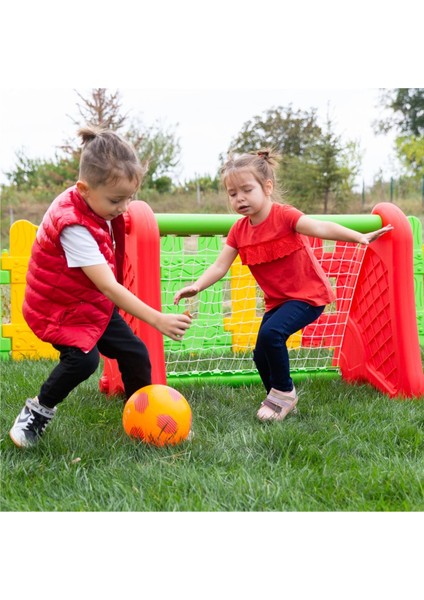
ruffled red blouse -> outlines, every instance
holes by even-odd
[[[226,243],[239,252],[242,263],[248,266],[253,276],[264,293],[265,307],[267,311],[272,309],[289,300],[301,300],[316,306],[320,306],[333,302],[335,297],[328,279],[311,249],[308,238],[296,232],[295,228],[298,220],[304,213],[292,206],[273,203],[268,217],[258,225],[251,225],[249,217],[244,217],[236,222],[230,230]]]

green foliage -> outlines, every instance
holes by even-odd
[[[419,178],[424,177],[424,88],[396,88],[381,91],[380,103],[391,115],[374,123],[375,130],[380,133],[386,133],[392,129],[399,133],[395,141],[395,145],[397,156],[409,175]]]
[[[424,177],[424,136],[414,136],[400,136],[395,140],[398,156],[408,172],[414,177],[419,178]]]
[[[235,142],[241,142],[236,151],[247,151],[270,145],[282,155],[282,159],[279,177],[282,189],[289,194],[291,200],[303,210],[310,211],[315,209],[322,202],[323,213],[327,213],[331,204],[332,209],[342,209],[350,197],[350,192],[356,167],[352,162],[347,160],[348,153],[332,130],[332,123],[328,117],[325,132],[317,123],[315,111],[306,112],[298,111],[294,113],[290,106],[286,110],[281,107],[266,112],[264,120],[257,116],[245,125]]]
[[[343,211],[353,196],[352,189],[358,165],[357,148],[354,142],[344,148],[329,126],[327,132],[321,136],[317,143],[309,148],[302,157],[290,157],[283,159],[280,171],[280,178],[288,195],[298,207],[306,212],[316,210],[320,198],[322,203],[320,210],[323,214]]]
[[[330,206],[333,212],[339,212],[345,210],[347,203],[352,197],[352,189],[355,177],[358,172],[360,161],[358,145],[353,141],[343,145],[339,136],[336,136],[332,129],[332,123],[328,118],[326,128],[315,146],[311,150],[313,161],[316,166],[315,188],[317,196],[323,198],[323,214],[329,213]]]
[[[142,188],[158,189],[154,182],[163,177],[169,177],[179,163],[179,156],[181,149],[179,140],[175,137],[175,131],[171,128],[165,129],[157,122],[150,126],[146,126],[138,119],[133,119],[125,136],[134,146],[138,154],[141,161],[148,164],[148,170],[143,182]]]
[[[77,128],[88,125],[104,127],[117,131],[127,126],[126,132],[122,134],[133,144],[142,162],[148,163],[149,167],[143,184],[144,188],[157,190],[163,193],[171,191],[172,183],[170,175],[179,162],[180,144],[172,128],[163,129],[159,123],[148,126],[136,118],[128,122],[128,116],[122,114],[121,102],[119,92],[109,92],[104,88],[92,89],[91,95],[86,97],[76,92],[80,100],[77,104],[78,111],[82,120],[72,119]],[[25,191],[30,191],[37,195],[50,196],[50,201],[61,191],[74,184],[78,177],[81,148],[75,138],[64,142],[60,147],[62,153],[49,160],[34,159],[27,157],[22,150],[16,153],[17,159],[15,168],[6,174],[11,189],[4,189],[10,205],[14,204],[14,193]]]
[[[283,199],[291,204],[295,204],[298,209],[307,212],[314,212],[314,207],[316,203],[316,195],[315,182],[317,175],[317,165],[298,156],[288,156],[283,159],[278,173]]]
[[[220,178],[217,176],[214,177],[208,174],[203,175],[198,177],[184,182],[179,189],[189,192],[195,193],[199,192],[203,193],[210,192],[218,192],[220,189]]]
[[[321,134],[321,129],[317,123],[316,112],[313,108],[310,112],[301,110],[293,111],[291,104],[286,108],[280,106],[268,110],[262,115],[257,115],[243,125],[241,130],[230,144],[230,150],[238,152],[250,152],[259,150],[260,148],[269,147],[274,149],[284,156],[302,156],[309,147]]]
[[[394,129],[407,136],[413,136],[418,137],[424,135],[424,88],[393,88],[381,90],[380,101],[380,105],[391,113],[390,116],[375,122],[374,126],[377,131],[384,133]]]
[[[153,189],[157,190],[160,194],[163,194],[172,192],[174,186],[171,178],[167,176],[161,176],[153,181],[152,183]]]
[[[282,189],[297,206],[305,211],[315,211],[321,203],[320,210],[326,214],[329,210],[342,211],[352,196],[352,188],[360,160],[357,146],[354,142],[343,143],[333,130],[333,124],[328,116],[324,131],[318,124],[315,110],[294,112],[290,106],[286,108],[280,107],[266,111],[263,116],[257,116],[245,123],[241,131],[232,142],[232,150],[238,152],[249,152],[270,146],[282,156],[278,177]]]
[[[68,157],[61,157],[57,153],[55,159],[51,160],[32,159],[26,156],[23,151],[16,152],[17,162],[15,170],[5,173],[12,187],[19,191],[27,191],[31,190],[36,191],[44,190],[48,192],[59,189],[64,189],[75,183],[78,177],[79,163],[79,157],[75,155]]]
[[[24,218],[36,224],[40,222],[43,214],[54,198],[65,189],[74,184],[78,177],[79,159],[75,154],[67,158],[56,155],[54,160],[31,159],[25,155],[23,151],[17,151],[17,163],[15,169],[7,173],[10,184],[1,186],[1,248],[8,247],[8,234],[11,223],[15,220]]]

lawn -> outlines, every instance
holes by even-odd
[[[122,429],[123,398],[108,398],[97,390],[100,371],[78,387],[58,409],[57,414],[37,447],[20,451],[10,440],[8,432],[26,397],[35,395],[54,363],[49,361],[9,361],[1,363],[2,381],[0,436],[1,460],[1,511],[331,511],[424,511],[424,400],[393,400],[366,385],[349,386],[340,380],[299,382],[299,412],[281,423],[260,423],[254,416],[264,393],[261,386],[231,387],[220,385],[181,385],[179,389],[192,406],[194,439],[174,447],[157,448],[129,439]]]

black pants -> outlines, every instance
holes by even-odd
[[[38,398],[42,405],[52,408],[64,400],[72,390],[94,373],[99,365],[100,353],[109,358],[117,359],[119,369],[121,374],[127,399],[141,387],[151,384],[151,365],[147,348],[143,342],[134,334],[129,326],[116,309],[105,331],[94,348],[86,354],[78,348],[70,346],[53,345],[60,353],[60,361],[42,386]]]

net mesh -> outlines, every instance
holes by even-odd
[[[194,298],[183,300],[177,310],[189,310],[194,322],[180,343],[165,338],[166,373],[168,377],[177,377],[189,373],[193,375],[257,374],[252,357],[257,333],[264,311],[263,295],[247,268],[237,259],[226,276],[221,280]],[[330,281],[337,300],[327,307],[318,320],[292,335],[288,341],[292,374],[331,370],[337,371],[341,345],[358,276],[366,250],[365,246],[343,242],[332,242],[308,238],[314,253]],[[173,303],[175,292],[195,281],[216,258],[225,242],[225,236],[193,236],[183,237],[170,235],[161,238],[162,307],[164,312],[175,312],[176,308]]]

